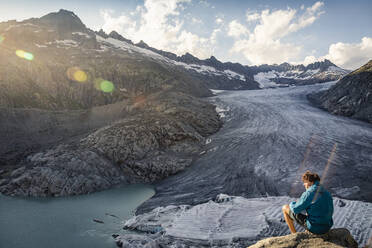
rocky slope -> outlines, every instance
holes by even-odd
[[[150,51],[135,46],[115,32],[101,36],[88,29],[74,13],[64,10],[38,18],[34,18],[20,22],[11,21],[0,23],[0,35],[5,38],[0,45],[0,135],[5,138],[0,140],[0,192],[12,195],[57,196],[88,193],[107,188],[119,183],[146,182],[154,182],[182,170],[189,165],[198,154],[207,136],[217,131],[221,123],[213,105],[199,98],[212,95],[206,84],[166,58]]]
[[[308,95],[308,99],[321,108],[325,109],[333,114],[346,116],[366,121],[372,123],[372,60],[363,66],[349,74],[328,90],[314,94]]]
[[[106,40],[85,27],[74,13],[62,10],[57,13],[52,13],[38,19],[32,19],[14,23],[12,22],[1,23],[0,32],[4,39],[1,45],[0,56],[1,60],[0,81],[2,88],[0,99],[0,106],[4,107],[53,109],[80,109],[109,104],[128,99],[140,95],[146,95],[162,91],[166,89],[173,89],[196,96],[207,96],[212,94],[203,83],[185,72],[178,69],[160,57],[154,57],[150,51],[133,46],[129,43],[111,37]],[[33,56],[31,61],[17,57],[14,52],[19,48]],[[113,91],[104,91],[101,84],[107,81],[113,83]]]
[[[124,229],[132,232],[116,236],[116,242],[123,247],[135,247],[148,245],[154,247],[246,247],[255,243],[261,239],[289,234],[289,230],[282,216],[281,206],[297,199],[286,197],[268,197],[247,199],[242,197],[236,197],[220,194],[214,200],[195,205],[172,205],[157,208],[151,211],[134,217],[125,222]],[[279,247],[297,247],[292,242],[304,243],[308,241],[322,243],[316,238],[321,238],[329,242],[336,242],[339,246],[347,243],[341,238],[346,238],[348,231],[340,228],[347,228],[360,246],[366,245],[372,232],[371,223],[372,203],[344,200],[334,197],[334,224],[331,234],[326,237],[302,233],[275,239],[276,244],[284,240],[288,246]],[[298,232],[305,231],[301,227],[295,224]],[[349,244],[355,245],[350,238]],[[261,241],[256,247],[263,243],[268,241]]]

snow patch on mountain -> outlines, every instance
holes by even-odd
[[[189,70],[193,70],[197,72],[205,75],[224,76],[231,80],[232,79],[237,79],[243,81],[245,81],[245,79],[244,75],[242,75],[233,71],[229,70],[223,70],[225,71],[218,70],[215,68],[211,66],[202,65],[194,64],[188,64],[181,62],[174,61],[174,64],[182,66],[186,69]]]
[[[118,40],[110,37],[106,38],[104,38],[96,34],[96,38],[98,42],[111,46],[115,47],[128,52],[131,53],[135,52],[150,58],[160,61],[168,62],[168,64],[170,60],[164,57],[163,56],[149,50],[138,47],[123,41]]]
[[[232,78],[238,79],[242,81],[245,81],[245,77],[242,75],[233,71],[229,70],[224,70],[224,71],[228,76],[229,74],[229,79],[234,79]]]
[[[275,80],[282,79],[286,79],[293,80],[301,82],[302,81],[316,79],[323,79],[331,76],[340,78],[344,75],[348,73],[348,71],[335,66],[329,66],[327,69],[322,71],[320,68],[314,69],[303,70],[297,69],[285,71],[279,71],[273,70],[265,72],[260,72],[254,75],[254,80],[258,82],[261,88],[268,88],[282,86],[288,86],[288,84],[280,83],[280,84]]]
[[[145,56],[150,57],[156,60],[164,62],[168,64],[172,64],[177,66],[181,66],[188,70],[192,70],[201,74],[212,76],[224,76],[231,80],[236,79],[243,81],[245,81],[245,76],[230,70],[226,70],[222,71],[210,66],[194,64],[189,64],[172,60],[150,50],[146,49],[127,43],[128,42],[118,40],[110,37],[108,38],[104,38],[96,34],[97,41],[98,41],[104,44],[108,44],[114,47],[119,48],[130,53],[135,52],[139,53]]]
[[[35,43],[35,46],[39,48],[46,48],[47,46],[46,45],[42,45]]]
[[[273,78],[279,77],[278,76],[276,71],[270,71],[268,72],[261,72],[257,74],[254,75],[254,80],[258,82],[259,83],[261,88],[263,88],[276,87],[280,85],[270,80]]]

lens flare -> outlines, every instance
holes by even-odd
[[[112,92],[114,89],[114,84],[111,82],[107,80],[104,80],[100,82],[100,88],[103,92],[108,93]]]
[[[326,177],[330,166],[336,153],[337,147],[337,143],[335,143],[332,150],[327,162],[327,163],[321,177],[320,184],[324,184],[323,183]],[[318,196],[320,187],[319,186],[317,191],[312,201],[312,203],[315,202]]]
[[[310,152],[311,152],[311,148],[313,144],[316,137],[316,136],[314,133],[311,137],[307,146],[305,155],[303,160],[297,172],[297,174],[300,173],[302,173],[305,167],[305,165],[309,156]],[[291,188],[290,195],[293,196],[295,194],[296,190],[297,183],[293,183]]]
[[[32,53],[26,52],[22,50],[16,50],[16,55],[21,58],[31,61],[35,58],[34,57]]]
[[[85,82],[87,79],[87,74],[83,71],[79,70],[75,72],[74,75],[73,74],[75,80],[79,82]]]
[[[86,82],[88,78],[88,77],[87,73],[86,73],[78,67],[72,67],[67,70],[67,75],[69,79],[74,81],[81,82]]]
[[[4,37],[0,35],[0,43],[2,43],[3,42],[5,38]]]
[[[115,87],[113,83],[110,81],[100,78],[96,78],[94,81],[94,86],[98,91],[102,91],[106,93],[110,93],[113,92]]]

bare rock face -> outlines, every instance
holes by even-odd
[[[200,149],[199,144],[204,140],[202,136],[182,122],[178,122],[168,117],[149,113],[143,114],[124,119],[112,125],[100,129],[81,140],[81,146],[96,150],[105,157],[108,158],[122,169],[126,175],[131,175],[133,181],[151,182],[162,179],[179,171],[191,164],[192,160],[192,155],[196,155]]]
[[[213,105],[191,96],[179,93],[174,93],[167,96],[156,95],[148,99],[142,98],[130,104],[112,105],[99,110],[113,111],[103,116],[88,117],[86,112],[77,113],[76,120],[62,117],[66,113],[60,113],[63,120],[70,119],[69,123],[59,122],[59,127],[53,128],[54,132],[39,133],[37,129],[30,129],[38,133],[38,141],[46,146],[56,134],[65,130],[64,139],[59,145],[57,140],[48,148],[37,152],[33,152],[18,164],[19,169],[7,170],[0,173],[0,192],[9,195],[32,196],[59,196],[85,194],[105,189],[121,183],[154,182],[165,178],[185,169],[199,153],[207,135],[217,131],[221,124]],[[99,123],[95,122],[102,117],[108,118],[106,122]],[[19,134],[27,135],[26,129]],[[12,135],[11,139],[16,140],[18,136]],[[83,121],[81,125],[77,125],[78,121]],[[110,118],[117,114],[117,119]],[[72,134],[78,136],[68,138]]]
[[[91,193],[100,190],[106,189],[114,185],[127,182],[126,177],[121,173],[119,169],[106,159],[89,150],[77,149],[71,146],[61,145],[55,148],[28,156],[25,162],[27,164],[10,173],[6,180],[0,188],[0,192],[8,195],[29,196],[62,196],[84,194]]]
[[[299,247],[303,248],[308,247],[308,248],[313,247],[313,248],[326,247],[332,248],[345,247],[356,248],[359,246],[348,230],[344,228],[340,228],[336,229],[332,229],[327,233],[322,235],[318,235],[307,232],[300,232],[284,236],[278,237],[269,238],[262,240],[251,246],[248,248],[252,248],[287,247]]]
[[[335,85],[328,90],[313,94],[308,95],[309,100],[319,107],[325,109],[333,114],[346,116],[366,121],[372,123],[372,60],[365,65],[349,74],[343,78]]]

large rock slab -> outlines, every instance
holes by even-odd
[[[280,237],[275,237],[269,238],[262,240],[251,246],[248,248],[282,248],[286,247],[309,248],[317,248],[321,247],[336,248],[347,247],[352,248],[356,248],[359,246],[348,230],[344,228],[340,228],[336,229],[332,229],[327,233],[323,235],[319,235],[313,234],[307,231],[292,234]]]

